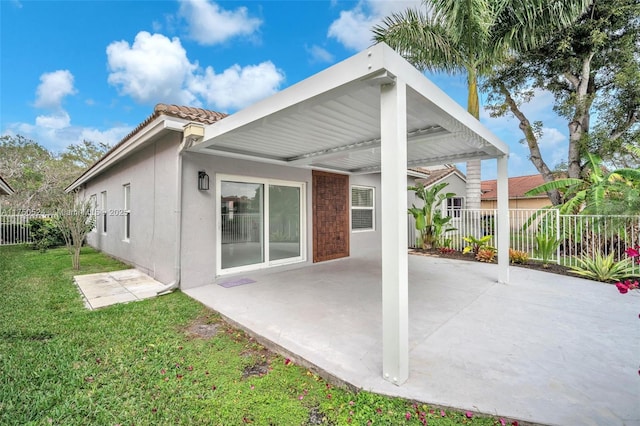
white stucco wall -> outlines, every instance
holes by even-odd
[[[172,282],[174,278],[175,228],[176,219],[175,210],[175,186],[177,169],[176,154],[182,135],[176,132],[148,145],[90,181],[83,188],[82,195],[88,199],[92,195],[96,196],[99,210],[104,210],[106,206],[101,205],[101,192],[107,191],[107,234],[102,233],[102,216],[98,215],[96,230],[89,233],[87,237],[88,244],[126,262],[164,283]],[[131,189],[130,202],[131,219],[130,238],[128,242],[124,240],[125,217],[123,213],[124,205],[124,184],[129,184]]]
[[[140,150],[87,183],[82,195],[86,197],[96,196],[99,211],[105,207],[101,205],[101,191],[107,191],[108,232],[102,233],[102,219],[98,216],[97,227],[87,237],[89,244],[138,268],[164,283],[173,282],[175,275],[176,224],[176,190],[178,163],[178,146],[181,141],[181,133],[172,133]],[[182,156],[182,201],[181,288],[190,288],[211,283],[216,279],[216,204],[218,200],[216,181],[220,175],[234,175],[305,183],[306,231],[306,258],[304,262],[278,267],[290,269],[311,264],[313,259],[312,171],[308,170],[186,152]],[[382,218],[380,212],[380,174],[350,176],[350,185],[373,186],[375,193],[375,230],[350,232],[350,256],[380,256],[380,247]],[[124,241],[124,184],[131,186],[131,236],[129,241]],[[210,189],[204,192],[197,189],[197,175],[203,169],[210,177]],[[408,193],[408,207],[414,202],[413,193]],[[407,177],[407,185],[414,185],[414,178]]]
[[[211,283],[216,277],[216,203],[218,199],[215,182],[219,175],[234,175],[305,183],[306,224],[306,262],[282,267],[283,268],[298,267],[312,262],[312,196],[311,192],[312,172],[309,170],[221,157],[192,153],[188,152],[183,155],[183,194],[182,277],[181,288],[190,288]],[[198,170],[204,170],[210,177],[210,190],[200,192],[197,187]]]

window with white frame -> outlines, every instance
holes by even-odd
[[[375,195],[373,187],[357,186],[351,186],[351,225],[352,231],[370,231],[375,229]]]
[[[101,209],[102,223],[101,225],[102,229],[102,233],[105,234],[107,233],[107,191],[102,191],[101,194]]]
[[[130,237],[130,184],[126,184],[123,186],[124,198],[124,206],[123,211],[125,223],[124,224],[124,240],[128,241]]]
[[[464,206],[464,197],[453,197],[446,200],[446,209],[448,217],[453,217],[457,218],[461,216],[461,211]]]
[[[97,232],[97,196],[98,195],[95,194],[91,195],[89,200],[90,204],[92,220],[93,225],[91,231],[93,232]]]

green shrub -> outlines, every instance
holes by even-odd
[[[462,239],[470,244],[463,249],[463,253],[473,252],[476,257],[481,249],[491,249],[495,251],[495,248],[489,245],[489,243],[493,237],[489,235],[484,236],[478,239],[472,235],[467,236]]]
[[[547,268],[551,258],[555,255],[561,240],[554,238],[554,237],[542,234],[538,234],[535,236],[536,242],[535,256],[543,261],[543,267]]]
[[[496,251],[494,248],[490,247],[484,247],[479,249],[475,257],[475,259],[481,262],[488,263],[493,263],[495,258]]]
[[[528,254],[526,252],[513,249],[509,248],[509,257],[510,263],[515,264],[526,264],[529,258]]]
[[[42,251],[45,251],[49,248],[53,247],[64,246],[65,244],[64,238],[61,232],[52,219],[48,218],[36,218],[29,220],[28,224],[32,241],[32,248]]]
[[[575,258],[579,265],[571,267],[571,272],[578,275],[602,282],[616,282],[634,276],[634,268],[633,261],[627,258],[615,263],[613,253],[606,256],[600,252],[596,252],[591,256],[585,255]]]

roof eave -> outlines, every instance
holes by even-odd
[[[13,188],[0,176],[0,195],[12,195],[14,192]]]
[[[64,190],[68,193],[75,190],[85,183],[96,177],[122,159],[126,157],[149,141],[166,131],[171,131],[182,132],[185,124],[190,120],[180,119],[164,115],[160,115],[141,129],[129,139],[113,148],[115,149],[108,153],[92,166],[89,168]]]

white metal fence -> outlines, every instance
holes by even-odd
[[[34,219],[40,219],[51,218],[53,214],[2,214],[0,217],[0,245],[10,245],[32,243],[33,241],[31,233],[30,221]]]
[[[551,239],[560,240],[560,244],[552,261],[566,265],[577,265],[576,257],[584,256],[592,257],[597,253],[608,255],[613,253],[616,261],[626,258],[625,249],[640,245],[640,216],[561,215],[557,209],[542,210],[526,209],[509,209],[510,235],[510,248],[526,252],[531,259],[536,259],[536,235],[542,234]],[[467,244],[462,238],[472,235],[477,238],[487,235],[493,235],[490,245],[497,246],[497,210],[472,210],[466,209],[453,212],[457,215],[449,222],[448,226],[456,229],[446,233],[440,243],[461,251]],[[414,218],[409,214],[409,247],[416,247],[416,231]]]
[[[262,237],[263,216],[259,213],[222,213],[222,243],[256,242],[261,241]],[[282,214],[278,215],[270,216],[269,221],[270,231],[269,229],[270,241],[286,242],[299,241],[300,236],[299,225],[299,215],[293,214]]]

